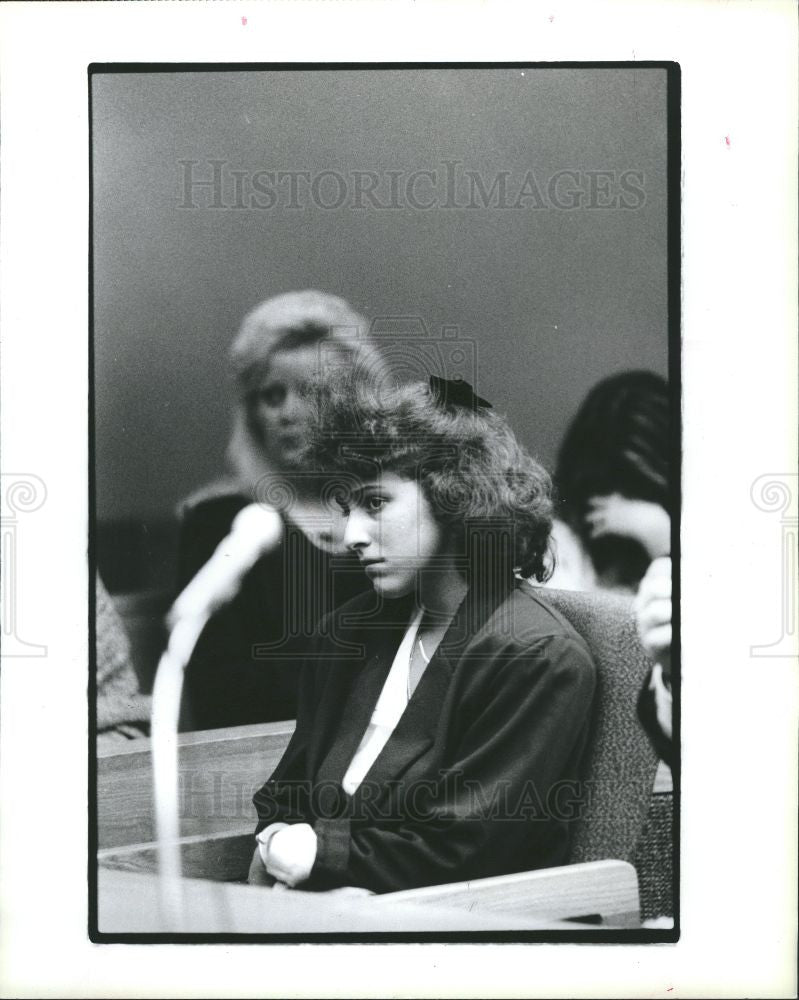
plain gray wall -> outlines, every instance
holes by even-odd
[[[96,472],[98,518],[155,518],[170,514],[181,497],[222,470],[229,427],[230,387],[225,353],[244,313],[265,296],[311,286],[344,296],[368,317],[421,316],[434,340],[446,325],[476,346],[476,388],[506,414],[529,449],[551,467],[565,426],[589,388],[608,373],[641,366],[667,374],[666,173],[666,76],[663,70],[474,70],[100,74],[93,77]],[[210,160],[225,160],[223,200],[234,204],[232,170],[256,171],[339,171],[348,201],[337,209],[321,209],[300,181],[300,208],[289,208],[285,180],[274,208],[207,208],[211,194],[194,189],[196,209],[184,208],[183,160],[196,160],[195,178],[211,177]],[[543,196],[544,208],[471,207],[444,208],[444,161],[478,172],[487,188],[498,173],[506,170],[509,205],[531,169]],[[592,208],[585,171],[639,171],[646,201],[636,207]],[[353,208],[353,170],[379,173],[378,199],[389,201],[388,171],[400,172],[401,209]],[[415,210],[403,200],[403,185],[416,168],[436,172],[437,202],[430,210]],[[572,211],[554,207],[548,195],[549,178],[563,170],[580,171],[581,204]],[[317,193],[327,204],[336,198],[335,181],[328,177]],[[431,200],[431,184],[422,179],[417,188],[420,199]],[[573,182],[562,177],[561,198]]]

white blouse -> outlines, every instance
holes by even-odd
[[[348,795],[353,795],[393,732],[409,701],[409,682],[410,662],[416,637],[424,610],[420,608],[407,630],[397,652],[363,737],[342,780],[342,786]]]

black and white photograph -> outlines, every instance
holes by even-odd
[[[679,69],[675,64],[473,65],[454,66],[91,67],[93,518],[95,658],[90,687],[96,740],[94,940],[191,940],[192,935],[260,935],[281,939],[676,940],[678,928],[675,773],[679,757],[673,705],[679,673],[673,595],[679,572],[680,361],[679,302]]]
[[[391,0],[162,0],[158,3],[9,0],[0,10],[0,997],[26,998],[390,997],[783,998],[796,997],[799,690],[797,219],[799,12],[792,0]]]

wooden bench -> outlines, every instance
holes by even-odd
[[[243,884],[254,848],[253,830],[257,818],[250,799],[280,758],[294,729],[293,721],[185,734],[179,736],[179,765],[181,796],[180,842],[183,874],[186,879]],[[609,860],[367,897],[358,901],[361,907],[372,908],[378,924],[383,920],[376,908],[391,903],[429,908],[448,913],[450,930],[469,924],[462,911],[479,915],[485,928],[523,928],[568,918],[595,917],[612,926],[636,926],[639,921],[638,887],[634,867],[622,861]],[[113,927],[138,925],[138,917],[125,921],[121,915],[125,877],[138,894],[134,907],[153,906],[157,865],[152,799],[152,776],[149,739],[99,751],[97,767],[100,915],[113,913]],[[263,894],[263,890],[241,886],[242,892]],[[247,913],[257,912],[261,903],[247,904]]]

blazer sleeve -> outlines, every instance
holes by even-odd
[[[319,642],[316,638],[311,646],[300,675],[297,714],[295,730],[283,755],[271,776],[255,794],[253,800],[258,816],[258,821],[255,830],[256,835],[268,825],[278,822],[297,823],[311,821],[310,804],[311,787],[308,770],[308,745],[313,728],[318,698],[318,671],[315,663]]]
[[[459,736],[449,766],[440,772],[438,781],[407,790],[413,796],[398,819],[365,818],[319,819],[314,824],[318,842],[316,861],[307,887],[362,886],[382,892],[536,867],[536,841],[541,847],[554,834],[551,812],[559,808],[552,796],[565,781],[572,806],[588,729],[595,684],[595,669],[587,650],[576,638],[560,635],[539,638],[531,647],[495,658],[484,673],[476,710],[471,704],[468,721]]]

